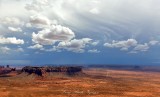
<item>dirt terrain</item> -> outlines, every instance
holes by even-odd
[[[160,97],[160,72],[147,72],[120,70],[115,70],[101,69],[92,68],[88,69],[84,69],[82,74],[75,76],[69,76],[58,73],[57,74],[51,73],[53,74],[49,74],[45,77],[38,76],[34,74],[20,73],[22,74],[20,74],[15,71],[10,72],[9,74],[3,75],[0,76],[0,97]]]

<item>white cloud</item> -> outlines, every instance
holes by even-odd
[[[113,40],[112,43],[105,43],[104,46],[110,48],[120,48],[121,51],[128,51],[130,47],[131,48],[132,46],[133,50],[128,53],[137,53],[141,51],[148,51],[149,47],[150,48],[148,44],[153,45],[157,44],[157,41],[150,41],[147,45],[147,43],[142,44],[138,44],[138,42],[134,39],[129,39],[125,41],[117,41]]]
[[[14,51],[18,52],[24,52],[24,49],[23,48],[19,48]]]
[[[135,51],[131,51],[127,53],[131,54],[137,54],[139,52]]]
[[[25,8],[28,10],[34,11],[38,11],[38,12],[43,10],[44,8],[45,7],[49,5],[49,4],[48,0],[32,0],[34,1],[30,4],[26,4]]]
[[[28,4],[24,7],[28,10],[33,10],[40,11],[41,9],[38,5],[34,4],[30,5],[32,4]]]
[[[76,52],[77,53],[81,53],[85,52],[85,47],[86,49],[87,45],[92,45],[93,44],[92,39],[88,38],[84,38],[80,39],[74,39],[69,41],[65,41],[59,42],[60,43],[56,46],[52,46],[54,47],[50,49],[43,48],[43,45],[37,44],[33,46],[29,46],[28,48],[33,49],[38,49],[49,52],[53,51],[60,52],[64,49],[68,51]],[[90,50],[87,52],[93,53],[97,53],[101,52],[95,49],[91,50]]]
[[[46,28],[41,31],[40,30],[37,34],[33,32],[32,35],[32,40],[35,44],[36,43],[44,45],[51,45],[58,41],[68,41],[75,37],[75,36],[74,32],[70,29],[66,27],[59,25],[53,25],[49,28]]]
[[[30,23],[26,23],[25,27],[26,26],[28,28],[32,27],[32,24]]]
[[[27,48],[34,49],[43,49],[43,46],[39,44],[34,44],[36,45],[30,46]]]
[[[159,43],[159,41],[153,40],[149,42],[150,43],[148,44],[153,46]]]
[[[81,53],[82,53],[86,50],[83,49],[85,48],[87,44],[91,44],[91,40],[93,39],[87,38],[84,38],[80,39],[74,39],[70,41],[66,42],[60,42],[57,47],[57,48],[61,48],[62,50],[62,48],[67,50],[70,51]]]
[[[105,43],[104,46],[106,47],[113,48],[113,45],[109,43]]]
[[[0,22],[7,25],[19,25],[23,23],[17,18],[15,17],[6,17],[4,18],[0,18]]]
[[[123,51],[128,51],[128,48],[126,47],[124,47],[119,50]]]
[[[12,52],[24,52],[24,49],[23,48],[19,48],[13,49],[6,46],[2,47],[0,47],[0,53],[7,54],[11,53]]]
[[[127,40],[121,41],[117,41],[113,40],[112,43],[105,43],[104,45],[105,47],[114,48],[121,48],[121,50],[128,50],[128,48],[132,47],[137,45],[137,41],[134,39],[129,39]]]
[[[53,48],[47,49],[43,49],[44,51],[51,52],[56,51],[57,52],[61,52],[61,50],[56,46],[51,47]]]
[[[143,44],[139,44],[132,50],[137,51],[148,51],[149,47],[150,48],[147,43]]]
[[[0,36],[0,44],[24,44],[24,40],[20,39],[16,39],[16,37],[9,37],[7,38]]]
[[[91,45],[95,46],[99,44],[99,41],[96,41],[91,43],[93,44]]]
[[[94,50],[88,50],[89,53],[99,53],[101,52],[96,49],[92,49]]]
[[[47,17],[40,15],[35,15],[30,17],[30,22],[31,24],[42,25],[50,25],[50,21]]]
[[[11,49],[5,46],[6,47],[0,47],[0,53],[8,54]]]
[[[93,14],[99,14],[100,13],[98,9],[96,8],[94,8],[89,11],[89,12]]]
[[[13,32],[22,32],[22,30],[19,26],[18,28],[12,27],[8,27],[9,30]]]

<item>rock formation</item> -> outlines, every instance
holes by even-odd
[[[9,73],[16,70],[16,68],[12,68],[1,66],[0,67],[0,75]]]
[[[31,74],[35,74],[39,76],[43,76],[47,73],[57,73],[55,72],[61,73],[65,73],[69,75],[73,75],[82,71],[82,67],[78,66],[67,66],[69,67],[65,66],[53,67],[54,66],[41,67],[37,67],[27,66],[23,68],[22,67],[22,72],[25,72]]]

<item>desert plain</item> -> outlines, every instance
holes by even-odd
[[[57,75],[52,74],[48,74],[48,76],[44,77],[36,76],[38,75],[32,74],[20,73],[16,71],[13,71],[7,74],[3,75],[0,76],[0,97],[160,97],[160,72],[146,71],[123,70],[115,70],[104,68],[85,68],[87,69],[83,69],[83,73],[75,76],[69,76],[62,74]]]

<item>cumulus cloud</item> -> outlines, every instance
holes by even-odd
[[[159,41],[153,40],[149,42],[150,43],[148,44],[153,46],[159,43]]]
[[[138,52],[139,51],[134,51],[134,50],[127,53],[132,54],[137,54]]]
[[[150,46],[153,46],[159,43],[159,41],[154,41],[156,40],[151,41],[148,43],[146,43],[142,44],[137,42],[137,40],[133,39],[130,39],[122,41],[117,41],[113,40],[112,43],[105,43],[104,46],[110,48],[120,48],[121,51],[128,51],[129,49],[129,48],[133,50],[129,51],[129,53],[135,53],[147,51],[149,50]]]
[[[0,53],[8,54],[11,49],[5,46],[6,47],[0,47]]]
[[[30,17],[30,22],[31,24],[44,25],[50,25],[50,21],[47,17],[40,15],[35,15]]]
[[[92,49],[94,50],[88,50],[89,53],[99,53],[101,52],[96,49]]]
[[[70,51],[81,53],[82,53],[86,50],[83,49],[85,48],[87,44],[91,44],[91,40],[93,39],[87,38],[84,38],[80,39],[74,39],[70,41],[64,42],[60,42],[57,47],[62,49],[62,48],[67,50]]]
[[[34,4],[30,5],[32,4],[28,4],[24,7],[28,10],[33,10],[40,11],[41,9],[38,5]]]
[[[24,52],[24,49],[23,48],[19,48],[14,51],[18,52]]]
[[[9,37],[7,38],[0,36],[0,44],[24,44],[24,40],[20,39],[16,39],[16,37]]]
[[[0,47],[0,53],[7,54],[11,53],[12,52],[24,52],[24,49],[22,48],[10,48],[6,46],[2,47]]]
[[[45,49],[45,48],[41,50],[48,52],[61,52],[61,49],[56,46],[53,46],[53,47],[49,49]]]
[[[112,43],[105,43],[104,46],[110,48],[121,48],[121,50],[128,50],[128,48],[132,47],[137,45],[137,41],[134,39],[127,39],[129,40],[117,41],[113,40]]]
[[[40,31],[36,34],[34,31],[32,34],[32,40],[35,44],[36,43],[44,45],[51,45],[58,41],[68,41],[75,37],[75,36],[74,32],[70,29],[66,27],[59,25],[52,25],[51,27],[47,28],[44,29]]]
[[[53,52],[63,52],[61,51],[65,50],[77,53],[84,53],[85,52],[85,48],[88,47],[88,46],[93,44],[93,43],[92,39],[88,38],[84,38],[80,39],[73,39],[69,41],[63,41],[59,42],[57,46],[55,45],[51,48],[50,49],[42,48],[43,49],[39,48],[38,49],[49,52],[55,51]],[[93,49],[93,52],[92,51],[88,51],[93,53],[98,53],[99,52],[97,49],[97,51]],[[31,46],[30,48],[32,48]]]
[[[99,41],[95,41],[91,43],[93,44],[91,45],[95,46],[99,44]]]
[[[10,25],[19,25],[23,23],[17,18],[15,17],[6,17],[4,18],[0,18],[0,22],[3,24]]]
[[[12,27],[8,27],[9,30],[13,32],[22,32],[22,30],[19,26],[18,28]]]
[[[123,47],[119,50],[124,51],[128,51],[128,48],[127,47]]]
[[[43,50],[42,49],[42,47],[44,51],[52,51],[61,52],[62,49],[64,49],[68,51],[76,52],[81,53],[85,52],[85,51],[84,47],[85,48],[87,44],[89,44],[93,46],[96,46],[99,42],[100,41],[96,41],[90,42],[93,40],[89,38],[75,39],[74,40],[75,36],[75,35],[73,31],[67,27],[66,27],[59,25],[51,25],[47,27],[46,27],[42,30],[37,33],[37,35],[34,31],[32,34],[32,39],[33,43],[37,44],[36,45],[28,47],[29,48],[36,49],[34,48],[39,49]],[[54,45],[53,48],[49,49],[47,49],[43,48],[43,45]],[[55,44],[57,41],[58,45],[56,47]]]
[[[34,44],[36,45],[30,46],[27,48],[34,49],[43,49],[43,46],[39,44]]]
[[[29,4],[26,4],[25,8],[28,10],[34,11],[38,11],[38,12],[43,10],[44,8],[45,7],[49,5],[49,4],[48,0],[32,0],[34,1]]]
[[[149,47],[150,48],[147,43],[143,44],[139,44],[132,50],[137,51],[148,51]]]
[[[24,25],[28,28],[31,28],[32,26],[32,24],[31,23],[27,23]]]

